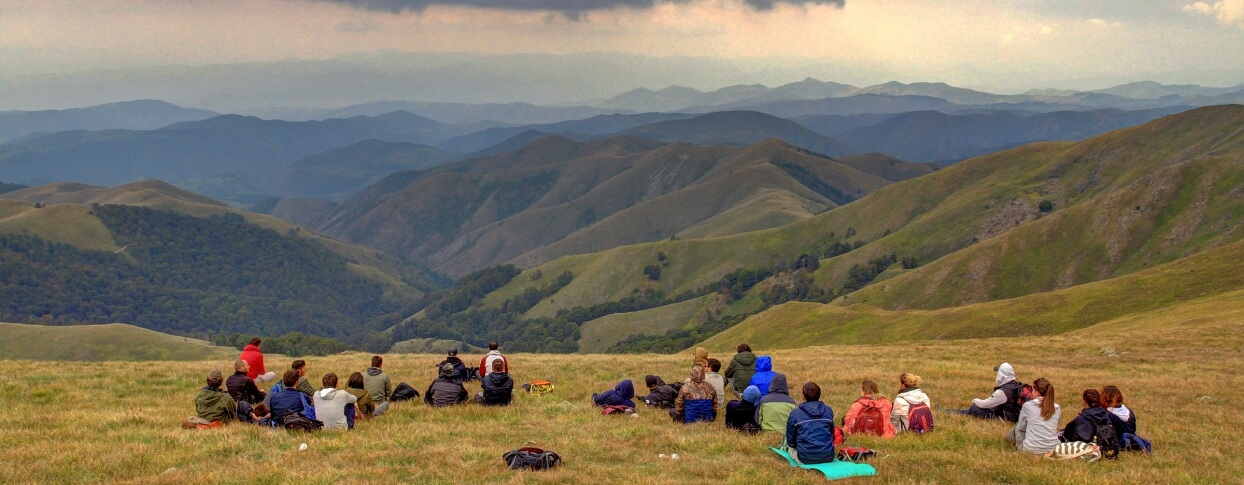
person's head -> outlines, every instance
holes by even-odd
[[[704,366],[697,364],[692,367],[690,374],[690,377],[693,382],[703,382],[705,373]]]
[[[1035,393],[1042,397],[1041,410],[1041,415],[1044,420],[1048,420],[1054,415],[1055,409],[1055,403],[1054,388],[1046,378],[1039,378],[1034,381],[1032,386]]]
[[[371,359],[371,367],[381,368],[383,364],[383,360],[382,356],[378,355],[374,355]]]
[[[753,385],[749,385],[744,391],[742,395],[743,400],[750,403],[755,404],[761,399],[760,391],[758,387]]]
[[[710,371],[715,373],[719,372],[721,367],[721,363],[718,359],[714,358],[709,358],[707,362],[708,362],[708,367]]]
[[[488,347],[490,351],[494,351],[498,350],[498,346],[499,347],[497,342],[490,342],[488,346]]]
[[[752,350],[750,346],[746,343],[741,343],[737,348],[737,352],[741,353],[744,352],[751,352]]]
[[[262,341],[259,337],[254,337],[249,341],[249,345],[255,345],[256,347],[260,346]]]
[[[354,389],[364,389],[364,380],[363,376],[361,372],[353,372],[349,377],[347,381],[347,387]]]
[[[290,369],[285,372],[282,379],[283,386],[287,388],[294,388],[297,386],[300,375],[298,371],[293,369]]]
[[[498,373],[505,371],[505,362],[500,359],[497,359],[492,362],[492,367],[491,372]]]
[[[458,349],[454,348],[448,350],[447,355],[450,357],[456,357],[458,353]]]
[[[255,405],[252,409],[252,413],[255,417],[260,418],[270,417],[270,412],[267,405],[260,403]]]
[[[291,369],[296,371],[300,376],[304,376],[307,370],[306,367],[306,362],[300,359],[298,360],[294,360],[291,365]]]
[[[457,376],[457,372],[453,364],[446,362],[439,366],[439,374],[441,378],[453,378]]]
[[[1083,391],[1082,396],[1083,401],[1086,408],[1094,408],[1101,407],[1102,402],[1100,394],[1096,389],[1087,389]]]
[[[1108,385],[1103,388],[1100,392],[1102,406],[1108,408],[1116,408],[1122,406],[1123,402],[1123,397],[1120,390],[1116,386]]]
[[[878,384],[871,380],[862,381],[861,388],[861,396],[874,397],[878,396],[880,394],[880,390]]]
[[[214,389],[220,387],[223,382],[223,375],[219,369],[213,369],[209,371],[207,376],[206,381],[207,386]]]
[[[324,388],[336,388],[338,381],[338,376],[334,373],[329,372],[322,379],[322,384]]]
[[[815,382],[807,382],[802,389],[802,393],[805,401],[810,402],[815,401],[819,401],[821,396],[821,388]]]
[[[661,384],[661,380],[658,376],[652,375],[645,375],[645,383],[649,389],[653,389]]]
[[[900,386],[905,389],[916,388],[921,384],[922,380],[920,376],[910,373],[904,373],[899,376]]]
[[[249,371],[249,365],[247,361],[241,359],[235,360],[235,371],[238,372],[244,372],[244,373]]]

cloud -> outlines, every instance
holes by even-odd
[[[661,4],[685,4],[703,0],[317,0],[323,2],[343,4],[362,9],[398,13],[411,12],[420,13],[432,6],[460,6],[499,10],[560,12],[570,18],[577,19],[585,12],[622,8],[637,9],[649,9]],[[751,9],[757,11],[769,11],[781,4],[801,6],[814,5],[825,5],[842,8],[846,0],[737,0]]]
[[[1234,24],[1244,29],[1244,0],[1221,0],[1211,4],[1202,1],[1186,4],[1181,10],[1192,13],[1214,16],[1220,22],[1227,25]]]

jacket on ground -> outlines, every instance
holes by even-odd
[[[786,375],[779,373],[775,373],[771,383],[769,393],[765,394],[757,403],[755,421],[766,431],[781,433],[785,431],[790,413],[797,407],[797,403],[789,395],[789,390]]]
[[[351,393],[333,388],[325,388],[315,392],[313,398],[317,419],[324,423],[323,430],[343,430],[348,429],[349,425],[346,414],[347,405],[354,404],[358,401]]]
[[[468,399],[468,393],[459,381],[446,378],[437,378],[431,383],[424,396],[424,400],[426,404],[438,407],[452,405],[464,402]]]
[[[830,407],[819,401],[808,401],[791,412],[786,429],[786,446],[795,450],[798,461],[804,464],[815,464],[833,461],[835,457],[835,450],[833,440],[833,412]]]
[[[867,431],[862,429],[857,429],[857,421],[865,409],[870,405],[876,406],[880,412],[878,418],[882,427],[882,433],[879,435],[884,438],[890,438],[896,436],[896,431],[890,419],[892,412],[892,405],[888,399],[883,396],[879,396],[876,400],[868,397],[862,397],[856,400],[850,407],[844,420],[843,431],[850,434],[863,433]]]
[[[198,393],[195,398],[196,416],[208,421],[220,421],[227,424],[237,418],[237,404],[227,392],[218,388],[213,388],[205,386]]]
[[[246,375],[251,379],[255,379],[260,375],[266,373],[264,366],[264,360],[263,355],[258,346],[251,344],[247,344],[244,348],[238,359],[248,362],[249,370]]]
[[[236,401],[245,401],[254,404],[262,403],[264,399],[264,394],[258,388],[252,378],[250,378],[245,372],[236,371],[225,381],[227,393]]]
[[[506,405],[511,404],[514,382],[506,372],[493,372],[484,377],[481,381],[483,392],[483,405]]]
[[[634,386],[632,381],[628,379],[620,382],[613,389],[591,396],[594,404],[601,407],[610,405],[635,407],[635,403],[631,400],[634,396]]]
[[[753,386],[749,386],[743,393],[743,399],[739,400],[733,400],[726,404],[725,419],[726,428],[738,429],[749,423],[755,425],[760,426],[756,419],[756,404],[760,398],[759,390]]]
[[[509,373],[508,364],[508,360],[497,350],[491,350],[481,360],[479,368],[480,378],[485,377],[493,372],[492,369],[492,362],[499,359],[503,362],[503,372]]]
[[[745,390],[756,371],[756,356],[751,352],[742,352],[735,355],[725,371],[724,376],[727,380],[732,380],[732,386],[739,395]]]
[[[715,419],[716,392],[712,385],[705,381],[703,366],[693,366],[690,381],[681,388],[675,403],[675,410],[684,416],[684,422],[705,421],[711,421]]]
[[[1083,442],[1094,443],[1097,433],[1096,429],[1097,425],[1110,425],[1109,417],[1110,413],[1104,409],[1099,407],[1083,409],[1078,416],[1068,423],[1061,433],[1061,437],[1062,441],[1067,442],[1079,441]]]
[[[908,429],[908,422],[910,406],[922,404],[932,408],[933,406],[927,395],[919,388],[908,388],[900,391],[896,396],[892,404],[892,409],[890,417],[891,424],[899,433],[904,432]]]
[[[772,370],[772,361],[770,356],[759,356],[756,361],[755,373],[751,378],[749,385],[755,385],[760,391],[762,395],[768,395],[770,383],[776,374]]]
[[[295,388],[284,388],[284,389],[270,396],[270,402],[269,406],[272,417],[277,423],[282,423],[286,415],[292,413],[303,413],[305,394]]]
[[[393,392],[393,388],[389,376],[379,368],[375,367],[370,367],[363,373],[364,381],[364,387],[371,396],[373,402],[377,405],[388,402]]]
[[[1059,442],[1057,427],[1061,416],[1061,409],[1056,403],[1054,413],[1049,420],[1043,419],[1041,415],[1042,398],[1038,397],[1023,404],[1019,418],[1015,426],[1016,431],[1024,436],[1023,440],[1016,443],[1018,449],[1030,453],[1044,455],[1053,449]]]

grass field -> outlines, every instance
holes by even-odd
[[[661,411],[640,409],[637,418],[603,416],[587,403],[589,394],[611,387],[618,379],[657,373],[670,380],[683,378],[690,363],[690,355],[518,355],[509,356],[517,382],[546,377],[558,383],[555,393],[541,397],[518,395],[513,406],[503,409],[468,406],[437,410],[418,403],[400,403],[388,414],[347,433],[294,434],[239,425],[208,431],[183,431],[177,424],[193,412],[193,397],[210,367],[228,368],[229,361],[104,363],[0,361],[0,406],[0,461],[16,465],[0,469],[0,482],[246,483],[822,483],[819,475],[786,466],[765,449],[781,440],[775,435],[748,437],[725,430],[721,424],[672,425]],[[1006,425],[938,413],[933,434],[884,440],[851,437],[849,443],[878,449],[878,477],[849,479],[853,483],[1230,483],[1244,476],[1244,444],[1219,423],[1237,422],[1233,396],[1243,382],[1237,371],[1244,363],[1243,303],[1220,296],[1142,315],[1133,315],[1059,336],[947,341],[870,346],[814,347],[773,352],[776,370],[787,373],[794,388],[811,379],[823,386],[825,398],[840,418],[856,395],[861,379],[875,379],[892,397],[899,372],[919,373],[935,405],[959,408],[991,391],[994,365],[1006,359],[1026,382],[1045,376],[1055,385],[1065,424],[1079,411],[1079,390],[1110,384],[1119,386],[1138,417],[1140,433],[1153,441],[1158,453],[1093,464],[1052,462],[1018,453],[1004,440]],[[526,443],[557,451],[566,466],[548,473],[506,471],[499,455]],[[397,355],[385,363],[390,375],[423,391],[439,356]],[[367,355],[350,354],[308,359],[312,376],[331,371],[343,375],[366,366]],[[680,462],[658,459],[659,453],[680,453]],[[267,367],[275,370],[286,362],[271,357]],[[1102,355],[1104,346],[1116,350],[1118,358]],[[714,355],[726,361],[732,353]]]

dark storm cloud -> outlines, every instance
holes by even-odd
[[[512,10],[552,11],[560,12],[574,19],[585,12],[618,8],[647,9],[662,3],[673,3],[680,4],[691,3],[698,0],[318,0],[326,2],[344,4],[364,9],[397,13],[408,12],[421,12],[428,7],[436,5],[447,6],[465,6],[489,9]],[[841,8],[846,0],[742,0],[745,4],[757,11],[771,10],[779,4],[802,5],[828,5]]]

